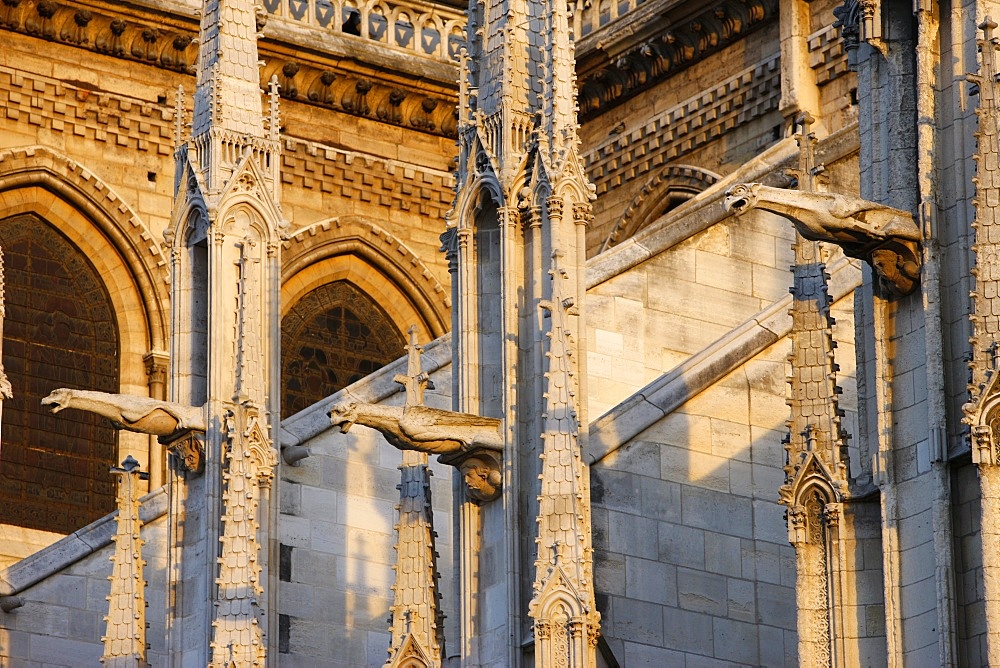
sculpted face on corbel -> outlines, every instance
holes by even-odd
[[[495,453],[487,451],[479,451],[454,464],[462,474],[468,498],[477,503],[492,501],[500,495],[502,479],[499,457]]]
[[[789,220],[803,237],[809,240],[828,242],[841,247],[847,256],[865,260],[870,264],[889,293],[896,296],[903,296],[913,291],[919,282],[922,236],[911,213],[851,196],[839,194],[802,191],[769,187],[759,183],[738,184],[727,191],[723,206],[726,211],[740,214],[755,208],[766,210]]]

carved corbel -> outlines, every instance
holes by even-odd
[[[807,514],[804,505],[794,505],[787,510],[788,540],[793,546],[807,542]]]
[[[891,295],[904,296],[912,292],[918,284],[921,265],[921,233],[911,213],[848,195],[779,189],[756,183],[738,184],[728,190],[723,205],[725,210],[740,214],[754,208],[765,210],[788,219],[805,239],[831,243],[841,247],[846,256],[866,260],[878,275],[883,286]]]
[[[204,446],[201,433],[192,430],[183,433],[175,438],[171,436],[158,438],[158,440],[173,457],[181,469],[196,475],[202,474],[204,459]]]
[[[443,456],[438,461],[454,466],[462,473],[467,497],[474,502],[481,503],[494,500],[500,495],[502,483],[501,461],[499,453],[481,449],[460,457],[455,462]]]

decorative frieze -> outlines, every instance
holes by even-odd
[[[285,139],[282,160],[282,181],[285,185],[312,190],[355,201],[398,210],[416,212],[426,218],[442,218],[452,206],[454,177],[451,173],[412,165],[368,154],[334,148],[317,143],[293,139]]]
[[[578,52],[581,56],[584,70],[581,74],[579,100],[581,118],[588,118],[665,80],[682,70],[736,42],[777,16],[778,4],[775,0],[723,0],[697,15],[680,22],[674,21],[664,6],[658,11],[647,3],[630,2],[604,2],[584,3],[574,14],[574,31],[580,42]],[[600,53],[606,61],[596,67],[587,63],[592,51]],[[654,36],[648,36],[652,28]]]
[[[810,66],[815,70],[816,84],[821,86],[849,72],[847,57],[845,50],[845,39],[840,39],[838,25],[834,24],[818,30],[808,36],[807,40]]]
[[[647,119],[640,128],[626,127],[583,155],[587,175],[596,187],[599,195],[677,159],[734,129],[777,109],[780,98],[780,59],[777,54],[723,81],[715,87],[691,97]]]

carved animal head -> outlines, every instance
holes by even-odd
[[[52,405],[51,413],[56,413],[68,407],[73,399],[73,390],[66,388],[59,388],[54,390],[47,396],[41,400],[41,405]]]
[[[723,205],[724,211],[740,214],[755,206],[757,202],[758,194],[761,184],[757,183],[746,183],[744,184],[739,184],[727,190]]]
[[[328,413],[332,425],[339,427],[342,433],[347,433],[351,427],[357,421],[357,404],[353,402],[342,402],[334,405]]]

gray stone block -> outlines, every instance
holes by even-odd
[[[597,593],[620,596],[626,596],[626,582],[625,559],[623,555],[595,550],[594,559],[594,575],[595,589]]]
[[[713,636],[712,617],[704,614],[672,607],[663,609],[664,625],[664,641],[666,646],[686,653],[702,654],[710,657],[713,651]]]
[[[729,619],[715,618],[713,623],[715,657],[740,663],[754,665],[759,663],[757,628],[756,625]]]
[[[755,585],[752,581],[733,578],[728,579],[728,616],[733,619],[749,622],[756,622],[756,615]]]
[[[757,582],[756,586],[757,622],[786,629],[795,630],[797,625],[796,600],[796,593],[794,588]]]
[[[629,641],[657,646],[663,646],[663,629],[661,607],[655,604],[613,596],[613,603],[615,636]]]
[[[656,603],[668,606],[677,606],[676,567],[653,560],[625,556],[626,597]]]
[[[658,647],[629,642],[625,642],[623,655],[624,659],[622,666],[645,668],[663,668],[669,666],[684,666],[684,655],[680,652]]]
[[[753,532],[753,519],[750,505],[744,499],[717,492],[706,490],[690,485],[684,485],[682,489],[682,511],[683,523],[689,526],[750,538]]]
[[[705,555],[704,568],[712,572],[734,577],[741,577],[742,571],[741,538],[713,532],[705,532],[704,536],[705,546]]]
[[[681,502],[681,487],[678,483],[642,476],[640,480],[640,491],[642,502],[642,515],[664,522],[679,522],[681,518],[682,507]]]
[[[727,614],[728,603],[727,592],[728,587],[726,576],[685,568],[677,568],[677,588],[678,604],[682,609],[714,615],[723,616]]]
[[[624,554],[656,560],[659,550],[657,528],[658,523],[656,520],[624,513],[609,512],[609,549]]]
[[[59,666],[70,666],[97,665],[103,651],[103,646],[98,642],[84,642],[46,635],[36,634],[31,636],[30,647],[31,660]]]
[[[679,566],[702,567],[705,562],[705,541],[706,531],[681,525],[661,522],[658,529],[659,541],[659,559],[663,562]]]

